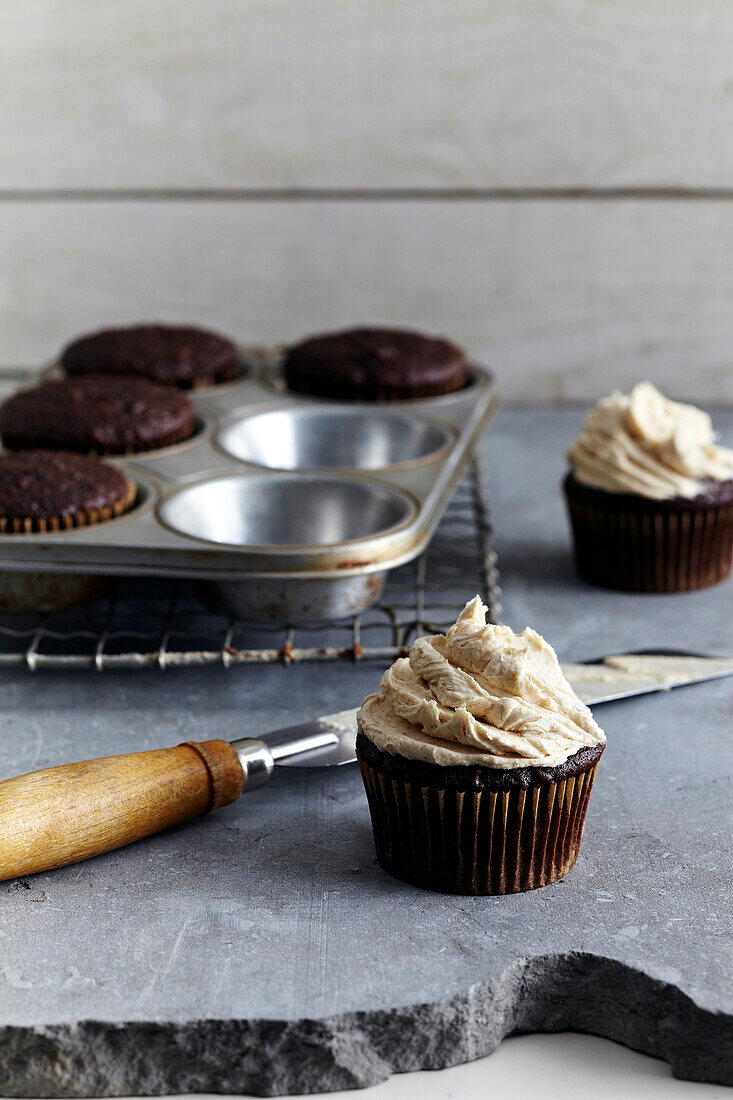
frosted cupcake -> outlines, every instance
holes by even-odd
[[[504,894],[542,887],[566,875],[577,859],[587,804],[606,738],[586,706],[574,694],[551,647],[531,628],[515,635],[508,627],[487,624],[485,608],[478,596],[468,604],[447,634],[420,638],[413,644],[408,658],[398,660],[385,672],[378,692],[367,697],[358,713],[357,755],[370,806],[377,856],[386,871],[417,886],[458,894]]]
[[[693,406],[669,401],[649,383],[639,383],[628,396],[616,393],[600,401],[588,414],[582,431],[566,455],[571,469],[563,484],[574,536],[576,564],[581,577],[594,585],[631,591],[678,592],[706,587],[726,578],[733,562],[733,450],[717,445],[709,416]]]

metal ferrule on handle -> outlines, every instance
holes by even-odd
[[[248,738],[231,742],[231,746],[235,753],[241,765],[244,776],[244,791],[250,791],[265,784],[270,778],[273,772],[275,763],[273,755],[269,747],[261,740]]]

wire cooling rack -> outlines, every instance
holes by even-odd
[[[404,654],[414,638],[424,633],[445,631],[464,602],[479,592],[486,604],[492,621],[499,621],[501,595],[490,521],[487,479],[481,466],[475,460],[455,493],[428,548],[418,559],[390,572],[380,602],[354,618],[335,623],[287,628],[242,622],[208,610],[198,601],[193,584],[156,578],[121,580],[110,598],[82,608],[47,614],[0,616],[0,666],[24,666],[31,671],[43,669],[158,669],[218,665],[226,668],[251,663],[388,660]]]

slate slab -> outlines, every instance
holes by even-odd
[[[606,1036],[667,1060],[677,1076],[732,1083],[729,891],[731,681],[720,681],[598,709],[609,740],[593,794],[579,863],[564,881],[536,892],[500,898],[464,898],[426,894],[386,876],[375,863],[365,798],[355,768],[286,773],[219,814],[76,867],[0,885],[0,1094],[11,1096],[87,1096],[212,1091],[274,1095],[370,1085],[397,1071],[441,1067],[485,1055],[511,1032],[574,1028]],[[377,683],[380,667],[339,665],[115,674],[3,673],[0,725],[0,777],[61,761],[165,745],[193,737],[238,737],[355,704]],[[484,444],[491,468],[506,621],[518,629],[530,622],[569,660],[643,647],[687,645],[721,655],[733,653],[732,583],[691,595],[639,597],[593,591],[574,578],[558,485],[564,447],[581,422],[581,410],[503,410]],[[732,417],[720,416],[718,426],[731,432]]]

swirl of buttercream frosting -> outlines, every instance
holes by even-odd
[[[491,768],[556,767],[583,747],[604,743],[605,737],[586,706],[577,698],[565,677],[552,647],[530,627],[516,635],[510,628],[486,623],[486,609],[478,596],[468,603],[448,633],[416,639],[407,658],[400,658],[385,672],[378,692],[367,697],[358,714],[359,729],[381,750],[441,765],[476,764]]]
[[[710,417],[703,411],[691,405],[670,401],[647,381],[635,386],[629,395],[615,393],[603,399],[587,414],[582,431],[567,453],[567,459],[577,480],[589,486],[613,493],[629,493],[652,499],[691,498],[703,491],[705,482],[733,480],[733,450],[716,444]]]

